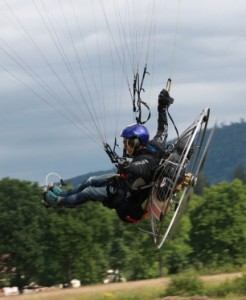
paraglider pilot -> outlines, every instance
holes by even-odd
[[[62,190],[56,185],[52,185],[45,189],[43,193],[43,202],[46,207],[65,207],[70,208],[78,206],[90,201],[94,201],[101,202],[104,206],[115,209],[120,219],[126,222],[138,222],[143,216],[145,212],[141,205],[147,198],[151,188],[150,184],[153,178],[154,173],[159,164],[161,158],[163,157],[168,133],[167,110],[169,106],[173,103],[173,99],[166,90],[162,90],[158,97],[158,121],[157,132],[153,139],[149,141],[149,134],[148,130],[145,126],[138,124],[129,125],[122,131],[121,136],[123,138],[124,150],[124,156],[132,159],[130,163],[124,158],[118,165],[118,172],[115,174],[107,174],[100,176],[91,177],[87,180],[79,185],[75,188],[70,190]]]

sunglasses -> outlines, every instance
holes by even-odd
[[[124,138],[123,141],[124,146],[126,146],[135,147],[136,145],[136,139],[134,138],[130,139]]]

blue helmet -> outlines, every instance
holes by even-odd
[[[140,140],[141,144],[145,146],[148,144],[149,140],[149,133],[147,128],[141,125],[137,124],[127,126],[123,131],[122,130],[121,137],[128,139],[138,138]]]

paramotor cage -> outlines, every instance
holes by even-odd
[[[153,182],[153,187],[150,193],[146,208],[148,217],[150,218],[151,228],[151,234],[153,235],[154,241],[158,249],[161,248],[166,239],[171,236],[178,222],[184,213],[186,209],[189,200],[191,196],[199,174],[205,161],[207,153],[213,132],[213,129],[204,147],[204,143],[210,111],[210,108],[205,108],[197,118],[181,135],[172,145],[167,148],[167,157],[161,161],[160,165],[155,174]]]

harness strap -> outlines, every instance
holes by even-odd
[[[137,220],[129,216],[126,216],[125,220],[130,223],[137,223],[141,220]]]
[[[150,184],[140,187],[133,188],[128,185],[129,188],[134,191],[142,190],[152,187],[154,184],[154,182],[151,182]]]

